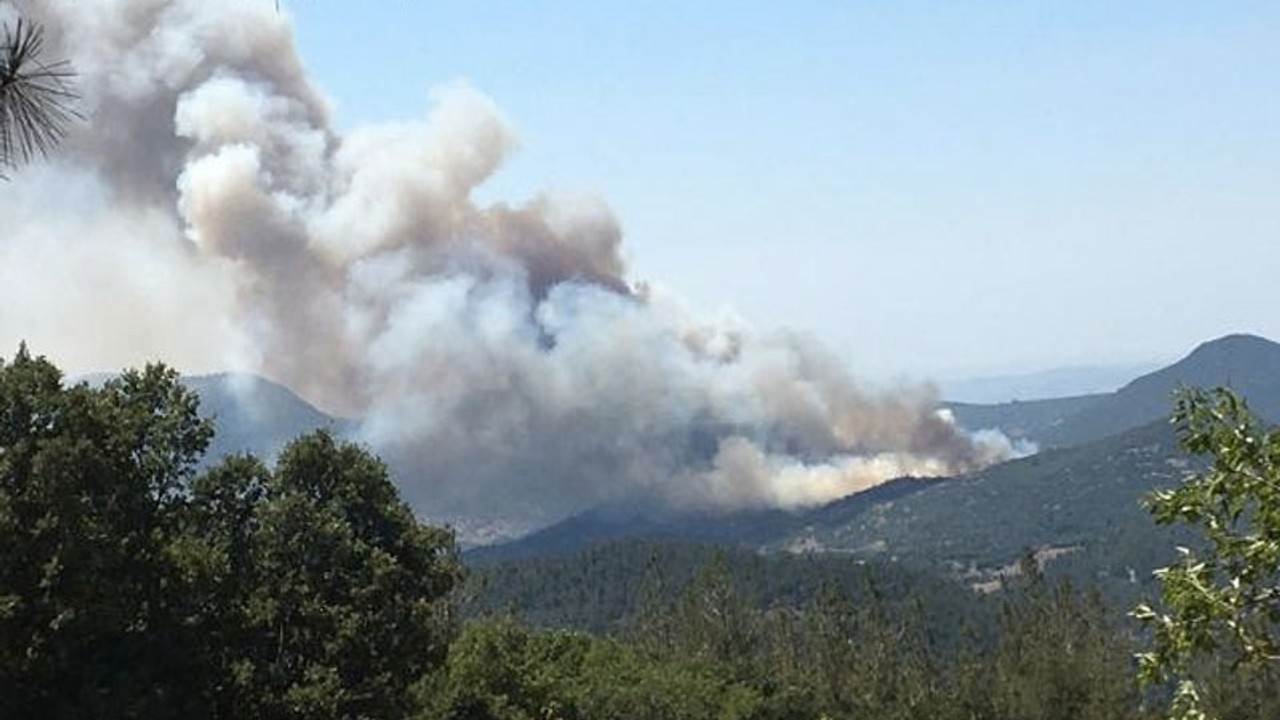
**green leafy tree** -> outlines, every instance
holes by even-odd
[[[448,594],[462,574],[451,532],[421,525],[398,496],[382,463],[357,445],[337,441],[328,431],[320,431],[299,438],[285,448],[272,475],[242,461],[238,480],[229,485],[206,482],[197,486],[199,501],[237,510],[211,514],[232,521],[219,530],[230,574],[236,562],[247,564],[251,579],[236,604],[243,651],[230,665],[248,716],[325,718],[402,717],[411,707],[410,685],[442,662],[454,628]]]
[[[543,718],[570,718],[582,716],[578,692],[584,683],[585,658],[593,645],[603,642],[584,634],[562,631],[539,631],[518,622],[510,615],[476,620],[468,624],[451,648],[445,673],[429,676],[417,687],[423,718],[482,720],[539,720]]]
[[[195,657],[180,650],[183,629],[181,577],[167,550],[177,532],[173,512],[210,436],[212,427],[196,415],[197,399],[177,382],[175,373],[159,366],[125,374],[97,390],[81,385],[63,389],[59,371],[42,358],[32,358],[23,347],[10,364],[0,363],[0,579],[0,704],[6,710],[40,707],[43,717],[82,717],[87,714],[152,715],[185,712],[187,681],[202,674]]]
[[[1175,682],[1170,712],[1174,718],[1213,718],[1204,682],[1197,679],[1196,670],[1201,661],[1227,662],[1232,673],[1265,674],[1274,678],[1280,658],[1280,487],[1280,430],[1264,428],[1240,397],[1225,389],[1184,391],[1178,395],[1174,420],[1180,429],[1182,446],[1191,453],[1210,456],[1208,467],[1175,488],[1153,493],[1149,504],[1158,524],[1185,522],[1202,530],[1205,545],[1196,549],[1180,548],[1181,562],[1158,570],[1162,607],[1141,604],[1133,613],[1153,631],[1153,648],[1138,656],[1141,677],[1150,683]]]
[[[64,388],[58,369],[22,348],[11,362],[0,366],[0,717],[27,717],[37,707],[42,718],[398,718],[412,710],[411,685],[441,665],[455,629],[449,597],[462,572],[451,532],[421,525],[398,496],[382,463],[368,452],[322,431],[297,439],[284,450],[274,471],[252,456],[231,457],[199,476],[195,470],[214,428],[198,414],[198,399],[171,370],[157,365],[126,373],[96,389],[84,384]]]

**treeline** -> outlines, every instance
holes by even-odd
[[[1169,687],[1139,688],[1133,656],[1148,643],[1124,610],[1093,589],[1081,590],[1065,577],[1049,578],[1029,554],[999,592],[982,596],[958,584],[895,565],[857,565],[847,558],[763,556],[750,551],[655,541],[630,541],[597,545],[571,555],[510,561],[474,570],[469,608],[481,614],[467,623],[451,650],[445,673],[432,679],[425,718],[603,718],[882,719],[931,718],[977,720],[1144,720],[1165,717]],[[1195,669],[1213,717],[1228,720],[1280,717],[1280,685],[1274,672],[1251,673],[1222,656]],[[520,617],[548,622],[607,620],[608,633],[534,625]],[[600,579],[618,582],[633,600],[622,604]],[[599,615],[599,611],[626,606],[623,616]]]
[[[994,633],[982,636],[976,628],[963,628],[963,640],[948,647],[938,641],[924,602],[889,602],[870,577],[857,603],[839,585],[828,585],[802,606],[777,605],[761,608],[739,592],[722,558],[705,565],[673,601],[649,596],[627,631],[605,637],[564,630],[538,630],[503,614],[470,621],[453,647],[444,672],[431,687],[428,718],[756,718],[763,719],[870,718],[962,718],[1113,719],[1146,717],[1131,668],[1132,638],[1095,595],[1076,593],[1069,584],[1051,586],[1034,574],[1002,604]]]
[[[321,430],[291,442],[272,465],[244,454],[198,469],[214,428],[173,371],[154,365],[96,386],[64,386],[57,368],[23,350],[0,368],[0,719],[27,718],[517,720],[637,718],[848,719],[937,718],[1015,720],[1157,717],[1133,681],[1134,628],[1098,598],[1028,571],[1011,589],[985,601],[956,585],[897,567],[867,568],[837,557],[786,560],[746,553],[638,543],[589,555],[588,572],[562,559],[527,560],[506,578],[480,567],[467,583],[451,533],[416,522],[376,457]],[[1280,697],[1270,676],[1244,676],[1226,661],[1202,667],[1208,704],[1222,719],[1280,717]],[[515,617],[523,601],[551,610],[534,624]],[[575,582],[581,572],[613,578],[615,586]]]
[[[868,560],[844,553],[761,553],[752,547],[656,537],[600,541],[569,552],[510,558],[482,547],[463,554],[470,573],[460,592],[461,608],[466,617],[508,612],[533,625],[544,628],[581,630],[596,634],[625,632],[645,607],[674,602],[709,564],[721,565],[744,602],[756,609],[782,606],[799,608],[813,601],[822,589],[837,589],[857,604],[873,591],[891,609],[909,602],[921,602],[927,607],[929,624],[943,640],[957,641],[962,623],[988,626],[994,617],[991,605],[951,580],[903,563]]]

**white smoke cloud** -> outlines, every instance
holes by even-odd
[[[327,103],[302,70],[286,19],[268,2],[185,0],[54,0],[32,10],[80,71],[88,120],[70,141],[58,164],[21,172],[0,196],[6,227],[0,243],[0,337],[27,337],[40,352],[100,367],[158,357],[186,368],[237,367],[278,379],[328,409],[365,418],[360,435],[391,462],[408,497],[426,516],[550,518],[637,492],[720,506],[799,506],[823,502],[901,475],[943,475],[975,469],[1013,451],[995,441],[970,437],[937,413],[929,388],[868,393],[816,344],[796,337],[761,337],[738,318],[701,318],[663,288],[630,284],[623,267],[619,224],[600,200],[543,196],[519,206],[476,204],[472,191],[499,169],[516,144],[512,127],[490,99],[460,82],[435,90],[426,120],[362,127],[343,135],[329,125]]]

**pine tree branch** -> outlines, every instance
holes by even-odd
[[[64,139],[69,124],[80,116],[73,106],[79,96],[72,83],[76,73],[66,60],[45,63],[40,58],[45,49],[43,26],[18,19],[14,28],[5,23],[0,51],[0,168],[14,168],[50,153]]]

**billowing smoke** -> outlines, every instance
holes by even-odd
[[[510,126],[490,100],[461,82],[435,90],[426,121],[383,124],[339,133],[295,53],[287,18],[267,0],[46,0],[20,9],[45,24],[54,43],[78,68],[86,121],[55,162],[19,173],[0,193],[0,337],[26,337],[42,352],[97,368],[158,356],[187,369],[236,366],[279,380],[328,410],[363,418],[362,437],[391,461],[410,500],[427,516],[548,518],[635,493],[727,507],[805,505],[832,499],[903,474],[938,475],[970,470],[1006,455],[1008,446],[967,436],[938,412],[927,388],[880,393],[862,390],[832,357],[800,337],[761,337],[733,318],[699,318],[665,290],[630,283],[621,260],[619,224],[602,202],[539,197],[521,206],[477,204],[472,191],[501,167],[515,143]]]

